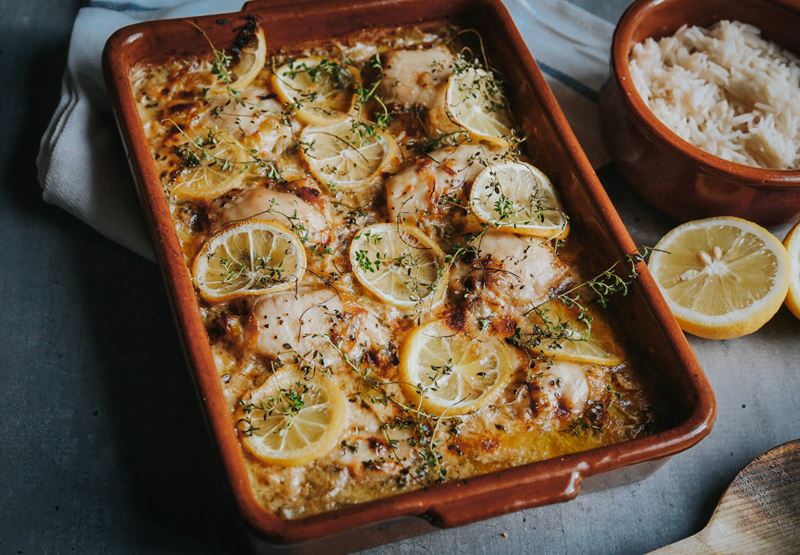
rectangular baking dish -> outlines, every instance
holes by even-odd
[[[322,540],[327,552],[361,548],[440,527],[452,527],[521,509],[572,499],[582,489],[599,489],[639,479],[653,472],[671,455],[693,446],[709,433],[717,412],[711,387],[645,266],[640,264],[641,275],[629,295],[616,299],[617,322],[624,322],[628,348],[635,351],[658,396],[660,427],[651,436],[368,502],[297,520],[283,520],[264,511],[252,493],[241,450],[212,358],[191,278],[183,257],[132,94],[128,71],[137,63],[162,61],[174,57],[210,55],[206,40],[184,20],[165,20],[134,25],[120,30],[109,39],[104,54],[104,69],[111,101],[169,295],[185,353],[238,510],[257,545],[290,544],[293,549],[310,550]],[[368,27],[412,25],[425,21],[449,21],[481,32],[489,58],[506,78],[513,109],[528,137],[528,155],[555,182],[572,220],[572,236],[589,244],[591,271],[601,270],[636,248],[601,185],[501,0],[335,0],[291,3],[281,0],[248,3],[241,12],[190,19],[207,32],[214,44],[227,47],[247,15],[258,17],[271,50],[344,35]]]

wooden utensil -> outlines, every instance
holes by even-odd
[[[681,541],[652,552],[660,555],[698,553],[733,554],[768,553],[772,555],[800,553],[800,440],[794,440],[774,448],[755,459],[737,475],[722,497],[707,526],[697,534]]]

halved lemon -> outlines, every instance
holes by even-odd
[[[187,134],[181,134],[186,140],[180,145],[175,150],[182,168],[172,183],[169,184],[169,192],[177,198],[185,200],[211,200],[241,186],[246,174],[250,157],[245,147],[228,132],[209,128],[195,133],[191,136]]]
[[[531,314],[532,323],[537,324],[543,333],[539,335],[538,346],[532,347],[551,359],[612,367],[620,364],[624,361],[615,351],[608,341],[604,340],[600,326],[595,323],[590,330],[578,318],[577,309],[568,308],[558,300],[554,300]]]
[[[454,330],[443,321],[437,320],[417,328],[410,333],[403,346],[400,358],[400,372],[401,386],[406,396],[424,411],[436,415],[458,415],[474,412],[494,401],[508,383],[520,362],[512,348],[496,336],[483,334],[476,337]]]
[[[787,250],[789,259],[789,271],[790,273],[788,294],[786,298],[786,306],[796,317],[800,319],[800,222],[787,235],[783,243]]]
[[[374,125],[352,119],[348,119],[327,127],[306,127],[301,134],[302,155],[314,177],[331,189],[353,190],[366,188],[379,180],[384,172],[390,171],[398,157],[398,146],[390,135],[372,127],[366,132],[362,125]]]
[[[672,230],[659,241],[648,265],[682,329],[697,336],[712,339],[728,339],[742,336],[758,330],[777,312],[786,296],[789,285],[789,262],[786,250],[777,238],[757,224],[735,217],[719,217],[687,222]]]
[[[309,377],[293,367],[287,367],[277,371],[258,388],[243,397],[237,410],[237,426],[243,446],[253,455],[264,462],[288,466],[299,466],[309,463],[330,451],[339,441],[347,421],[346,395],[334,381],[318,372]]]
[[[507,102],[500,83],[492,72],[473,66],[468,66],[454,72],[440,90],[429,114],[429,125],[438,133],[451,133],[464,129],[474,140],[482,140],[502,146],[508,145],[513,135],[511,118],[506,106]]]
[[[360,76],[358,70],[351,66],[342,64],[338,61],[317,56],[297,58],[276,69],[271,77],[272,87],[282,102],[294,108],[297,119],[307,124],[322,126],[330,125],[348,117],[357,100],[355,91],[360,82]]]
[[[195,285],[204,299],[210,302],[217,302],[237,297],[261,295],[286,290],[297,286],[306,269],[306,253],[299,238],[285,227],[275,222],[251,219],[225,227],[208,240],[197,255],[193,267],[193,277]]]
[[[448,272],[445,255],[436,243],[416,228],[409,225],[383,223],[369,226],[361,230],[354,236],[349,250],[350,260],[354,275],[361,284],[380,299],[395,306],[406,309],[422,305],[433,306],[443,298],[446,287]]]
[[[568,220],[561,207],[552,184],[545,174],[530,164],[522,162],[503,162],[486,168],[480,173],[473,184],[470,196],[470,207],[478,218],[501,231],[547,238],[565,238],[569,231]]]
[[[237,63],[232,66],[230,70],[232,80],[227,86],[236,91],[240,91],[246,88],[255,78],[265,66],[267,49],[264,34],[262,29],[258,28],[248,41],[239,51]]]

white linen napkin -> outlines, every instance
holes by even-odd
[[[38,175],[45,201],[63,208],[110,239],[151,260],[154,256],[111,112],[101,69],[101,55],[106,40],[117,29],[139,21],[237,11],[243,0],[207,0],[197,1],[163,0],[94,0],[79,12],[74,24],[59,104],[42,139],[37,161]],[[593,164],[597,167],[607,161],[600,139],[596,106],[597,94],[607,75],[607,61],[613,26],[564,0],[504,0]]]

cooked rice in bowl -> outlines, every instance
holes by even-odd
[[[647,105],[660,120],[683,139],[716,156],[736,163],[765,168],[786,170],[800,168],[800,59],[777,45],[760,37],[760,29],[740,22],[722,20],[710,28],[682,26],[675,34],[656,41],[650,38],[634,46],[630,59],[630,69],[635,87]]]

